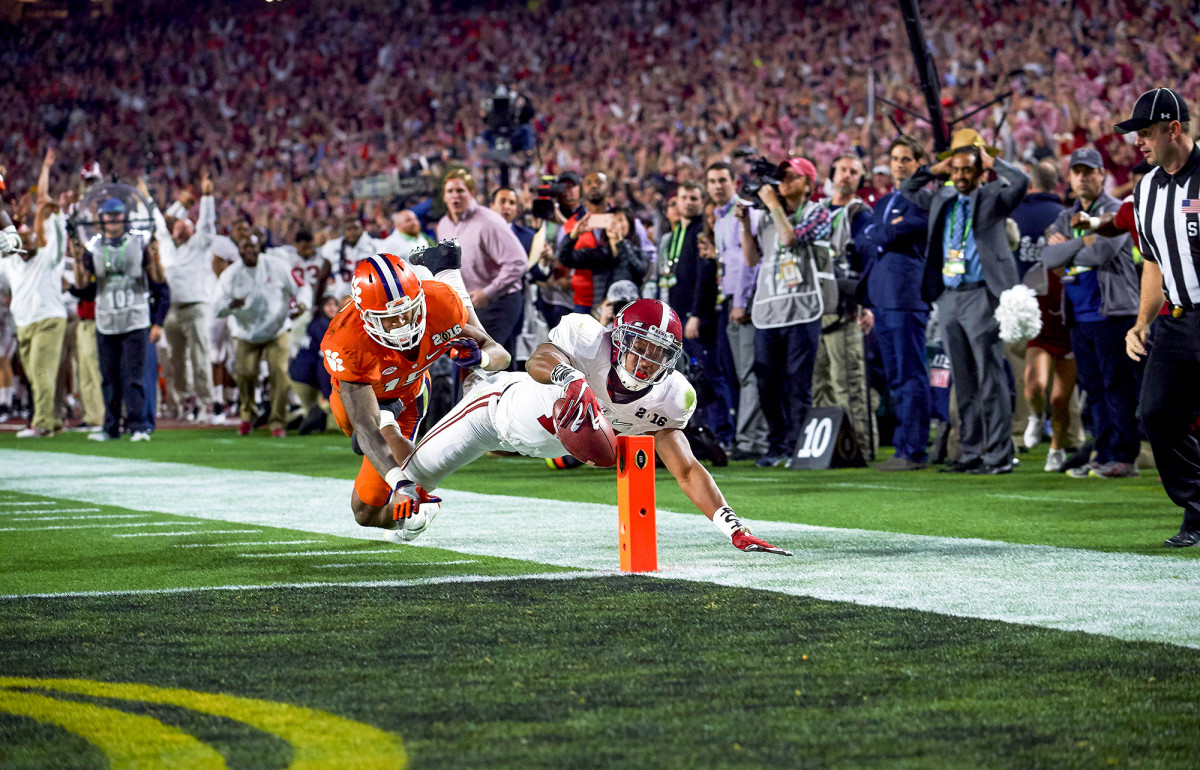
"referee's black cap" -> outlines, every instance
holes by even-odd
[[[1114,129],[1119,135],[1134,132],[1159,122],[1172,121],[1189,122],[1189,113],[1186,103],[1178,93],[1168,88],[1156,88],[1141,94],[1134,107],[1131,118],[1115,125]]]

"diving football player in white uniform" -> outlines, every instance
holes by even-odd
[[[684,493],[739,550],[792,555],[752,535],[725,501],[713,479],[694,456],[682,431],[693,414],[696,400],[694,389],[674,367],[682,352],[682,326],[676,313],[659,300],[639,299],[617,314],[610,332],[589,315],[568,314],[527,362],[528,373],[473,374],[465,383],[469,389],[462,401],[423,438],[402,467],[405,477],[431,492],[445,477],[491,450],[507,450],[533,457],[557,457],[568,453],[556,435],[554,404],[565,396],[567,415],[589,406],[605,415],[617,435],[654,435],[656,450]],[[424,531],[438,510],[423,510],[414,503],[409,520],[397,531],[402,539],[411,540]],[[470,360],[458,360],[459,365],[470,365]]]

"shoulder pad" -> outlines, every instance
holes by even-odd
[[[461,249],[456,239],[444,240],[433,246],[413,250],[408,256],[407,261],[415,265],[422,265],[435,275],[447,269],[461,269]]]

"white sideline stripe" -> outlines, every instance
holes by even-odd
[[[293,557],[302,556],[326,556],[330,555],[345,556],[353,556],[363,554],[397,553],[397,548],[383,548],[381,549],[359,550],[345,550],[347,549],[316,551],[291,551],[268,553],[242,553],[237,556],[252,558]]]
[[[115,534],[114,537],[119,538],[148,537],[187,536],[218,534],[241,534],[256,533],[260,530],[187,530],[189,531],[167,532],[139,533],[123,534]],[[203,526],[203,524],[199,524],[196,526]]]
[[[37,501],[16,502],[14,501],[0,501],[0,507],[7,507],[14,506],[12,507],[28,506],[45,505],[45,502]]]
[[[48,508],[36,510],[28,510],[0,512],[0,515],[7,516],[59,513],[99,512],[101,508],[89,507],[87,508]]]
[[[517,580],[568,580],[603,577],[610,577],[617,573],[585,571],[498,575],[467,575],[437,576],[422,578],[360,581],[312,581],[270,584],[203,586],[154,589],[140,589],[0,595],[0,600],[16,600],[32,598],[74,598],[179,594],[224,591],[247,591],[289,589],[352,588],[389,588],[444,584],[497,582]]]
[[[317,569],[333,568],[346,568],[368,566],[385,566],[394,567],[398,565],[406,567],[417,566],[432,566],[455,565],[477,563],[478,560],[471,559],[467,560],[456,560],[440,562],[403,562],[399,563],[394,561],[375,561],[334,564],[313,565]]]
[[[231,547],[264,546],[282,545],[303,544],[308,544],[321,542],[317,540],[290,540],[288,541],[253,541],[230,543],[198,543],[176,544],[172,547],[179,548],[203,548],[218,547],[222,548]],[[192,532],[187,534],[210,534],[204,533]],[[123,537],[127,535],[116,535],[119,537]]]
[[[38,532],[52,530],[66,530],[112,528],[145,527],[179,526],[179,522],[160,522],[154,523],[144,522],[137,523],[103,524],[62,525],[39,527],[22,527],[0,528],[0,532]],[[196,534],[194,531],[186,534]]]
[[[141,518],[147,518],[150,514],[146,513],[141,514],[103,514],[91,516],[49,516],[26,518],[17,518],[7,519],[11,522],[61,521],[70,520],[70,521],[91,520],[107,520]]]
[[[659,578],[693,580],[826,599],[1094,633],[1122,639],[1200,647],[1200,559],[1130,554],[771,522],[749,521],[757,535],[799,553],[794,559],[736,552],[701,516],[658,510]],[[52,488],[64,498],[124,508],[379,542],[383,531],[358,527],[347,506],[353,481],[260,471],[243,471],[95,456],[82,466],[77,455],[0,449],[0,489],[39,495]],[[616,570],[618,566],[616,506],[438,490],[445,501],[437,524],[410,546],[442,548],[469,555],[513,558],[574,569]],[[962,516],[996,516],[996,502],[981,495],[956,503]],[[263,489],[271,489],[270,504],[246,504],[262,498]],[[752,517],[752,498],[734,504]]]

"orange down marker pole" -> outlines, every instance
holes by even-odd
[[[617,476],[619,519],[620,570],[627,572],[651,572],[657,570],[657,553],[654,448],[653,436],[621,436],[617,437],[618,447]]]

